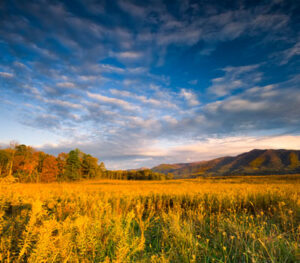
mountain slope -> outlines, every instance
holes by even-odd
[[[258,150],[256,149],[249,152],[243,153],[234,157],[223,157],[207,161],[188,163],[166,164],[162,164],[152,168],[153,171],[163,173],[174,173],[175,178],[196,177],[202,175],[230,175],[273,174],[296,173],[300,173],[300,150]]]

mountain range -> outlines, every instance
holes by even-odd
[[[255,149],[254,150],[232,157],[230,156],[218,158],[212,160],[188,163],[162,164],[152,168],[153,172],[168,173],[173,173],[175,178],[191,178],[201,176],[215,176],[238,175],[257,175],[280,174],[300,173],[300,150],[291,150],[279,149],[280,150],[267,149],[263,150]]]

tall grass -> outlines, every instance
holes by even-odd
[[[4,184],[0,186],[0,262],[7,262],[214,262],[297,262],[299,255],[300,214],[299,185],[298,180],[275,180],[249,177],[249,183],[243,178],[193,180],[184,180],[161,182],[98,181],[68,184]]]

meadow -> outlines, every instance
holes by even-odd
[[[0,262],[166,262],[299,262],[300,220],[300,176],[296,175],[278,176],[208,178],[184,180],[150,181],[98,180],[70,183],[26,184],[16,183],[12,184],[4,183],[0,184]]]

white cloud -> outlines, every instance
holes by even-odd
[[[110,89],[110,91],[112,94],[126,97],[137,100],[137,102],[144,104],[150,104],[157,107],[178,108],[177,107],[174,103],[164,100],[160,100],[153,98],[147,98],[146,96],[140,95],[127,91],[122,90]]]
[[[230,67],[226,67],[222,69],[224,76],[212,79],[212,85],[208,88],[208,92],[216,95],[220,97],[228,95],[233,91],[239,89],[244,89],[248,88],[257,83],[261,80],[262,73],[257,70],[260,65],[246,65],[248,66]]]
[[[57,100],[59,99],[51,100],[45,99],[45,103],[46,102],[56,105],[68,108],[78,109],[82,109],[84,107],[81,105],[76,103],[68,102],[70,101]]]
[[[79,79],[83,81],[95,81],[98,77],[97,76],[89,75],[83,75],[79,76]]]
[[[177,125],[178,123],[177,119],[174,118],[174,117],[168,115],[164,116],[161,118],[169,124],[173,125]]]
[[[196,106],[200,104],[200,103],[197,98],[197,97],[192,91],[184,89],[181,89],[180,96],[182,96],[187,102],[189,106]]]
[[[123,59],[136,59],[141,57],[142,55],[142,53],[140,52],[130,51],[127,51],[123,52],[115,53],[116,56]]]
[[[14,77],[14,74],[6,72],[0,72],[0,77],[6,78],[10,78]]]
[[[142,17],[144,17],[146,13],[146,10],[144,8],[134,4],[129,1],[123,1],[123,0],[118,2],[120,7],[127,12],[135,16]]]
[[[29,69],[26,65],[20,62],[16,61],[15,63],[14,61],[14,65],[20,68]]]
[[[174,146],[169,149],[169,153],[174,153],[182,156],[187,155],[195,161],[206,159],[214,158],[222,156],[234,155],[255,149],[300,149],[300,135],[279,135],[277,136],[263,136],[259,137],[243,136],[234,136],[222,138],[209,138],[205,140],[197,142],[188,143],[184,143],[180,145]]]
[[[115,73],[123,73],[126,71],[122,68],[118,67],[107,64],[102,64],[100,67],[102,72]]]
[[[231,111],[239,112],[242,111],[261,111],[268,107],[263,101],[258,102],[246,100],[247,99],[234,99],[236,100],[231,100],[224,104],[224,110]]]
[[[102,95],[89,92],[87,92],[88,97],[95,99],[101,102],[117,106],[121,107],[127,110],[134,110],[138,109],[138,107],[124,100],[119,99],[105,96]]]
[[[75,88],[75,84],[71,82],[60,82],[62,83],[57,83],[56,85],[57,87],[66,88]]]
[[[42,95],[39,89],[38,88],[27,85],[26,84],[23,88],[27,90],[38,99],[43,99],[42,96]]]
[[[136,80],[129,79],[125,79],[123,82],[124,85],[126,86],[130,86],[138,83],[137,82]]]
[[[136,67],[132,68],[127,68],[128,73],[135,74],[141,74],[147,72],[148,69],[145,67]]]
[[[131,93],[131,92],[123,90],[114,89],[110,89],[110,91],[112,94],[121,96],[130,97],[134,95],[134,94]]]
[[[281,65],[282,64],[286,64],[295,56],[299,56],[300,54],[300,41],[298,41],[295,45],[290,48],[285,50],[281,53],[282,57]]]

